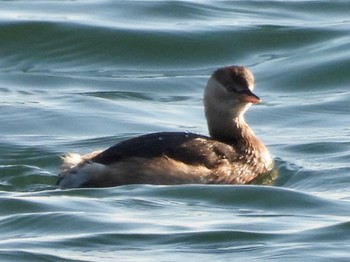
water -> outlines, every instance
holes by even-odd
[[[0,226],[0,261],[7,261],[190,261],[312,261],[349,261],[350,205],[350,130],[348,126],[350,67],[350,36],[349,1],[86,1],[0,1]],[[82,153],[106,147],[135,135],[158,131],[189,131],[207,134],[201,99],[203,88],[210,74],[218,67],[235,64],[248,66],[256,75],[256,92],[264,102],[251,108],[247,115],[247,120],[275,157],[280,174],[274,186],[205,186],[201,185],[161,186],[139,185],[105,189],[58,190],[55,186],[61,155],[68,151]]]

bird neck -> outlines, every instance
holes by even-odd
[[[253,131],[248,125],[245,121],[243,115],[237,116],[239,117],[230,118],[226,115],[222,115],[219,117],[210,119],[208,117],[208,122],[209,130],[211,137],[216,140],[232,146],[236,152],[237,160],[242,161],[247,164],[251,162],[255,171],[253,172],[264,173],[270,170],[273,166],[273,160],[268,150],[265,146],[256,136]]]
[[[232,114],[221,114],[220,116],[214,117],[208,117],[208,126],[211,137],[222,142],[236,146],[240,148],[253,146],[252,144],[258,140],[252,130],[245,121],[243,115],[235,116],[230,115]]]

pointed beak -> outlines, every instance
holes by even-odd
[[[256,104],[261,102],[261,99],[249,90],[241,94],[239,98],[241,102]]]

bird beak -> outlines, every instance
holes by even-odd
[[[256,104],[261,102],[261,99],[249,90],[250,91],[247,91],[241,94],[239,98],[241,102]]]

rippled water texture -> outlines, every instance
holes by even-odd
[[[183,261],[349,261],[350,207],[350,133],[348,115],[350,111],[350,20],[349,16],[350,2],[345,1],[60,1],[0,1],[0,261]],[[275,157],[279,175],[275,185],[225,186],[153,186],[143,185],[104,189],[57,190],[55,185],[62,155],[66,152],[84,153],[107,147],[135,135],[158,131],[188,131],[208,134],[202,106],[202,90],[211,72],[219,67],[234,64],[248,66],[256,76],[256,93],[264,100],[247,113],[247,120]]]

